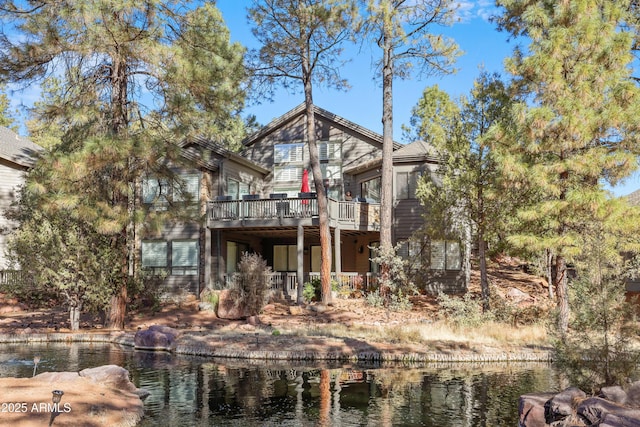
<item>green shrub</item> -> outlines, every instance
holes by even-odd
[[[459,327],[476,327],[487,321],[494,319],[492,312],[487,313],[483,313],[482,309],[482,305],[471,293],[467,293],[463,296],[450,296],[441,292],[438,295],[437,300],[440,307],[440,315],[454,324]]]
[[[383,306],[393,310],[407,310],[411,309],[412,305],[409,299],[410,295],[417,293],[417,289],[412,281],[408,279],[407,272],[408,267],[406,262],[396,254],[396,249],[392,248],[386,251],[381,248],[374,248],[375,257],[371,259],[375,263],[387,268],[387,275],[381,275],[378,283],[377,294],[370,297],[371,291],[367,297],[367,301],[374,304],[379,304],[381,298]]]
[[[305,283],[303,289],[303,297],[306,302],[317,301],[321,301],[321,280],[318,278],[314,278]]]

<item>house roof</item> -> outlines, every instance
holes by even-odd
[[[0,126],[0,158],[4,159],[24,167],[28,168],[33,166],[39,153],[44,150],[42,147],[19,135],[6,127]]]
[[[382,145],[383,137],[379,134],[357,124],[333,113],[314,105],[314,114],[321,119],[329,122],[338,127],[348,129],[375,143]],[[305,114],[305,104],[303,102],[291,110],[273,120],[259,130],[248,136],[242,141],[242,145],[246,147],[267,136],[276,130],[302,115]],[[402,144],[394,142],[394,150],[401,148]]]
[[[200,154],[188,150],[188,145],[195,144],[209,150],[220,157],[228,158],[238,163],[253,169],[262,174],[268,174],[270,171],[255,163],[236,153],[229,150],[228,149],[205,138],[198,137],[193,139],[183,141],[179,144],[183,149],[183,155],[190,160],[194,161],[201,166],[205,167],[213,171],[217,170],[219,167],[219,160],[215,158],[211,159],[203,159]]]
[[[419,140],[406,145],[400,145],[400,148],[395,150],[393,154],[393,164],[402,163],[422,162],[426,161],[439,162],[434,149],[434,148],[426,142]],[[344,169],[344,172],[350,174],[358,173],[378,167],[382,164],[382,157],[379,157]]]
[[[637,190],[625,196],[626,197],[629,204],[633,206],[640,206],[640,190]]]

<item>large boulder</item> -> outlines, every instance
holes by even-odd
[[[130,382],[128,370],[117,366],[109,365],[76,372],[45,372],[30,378],[0,378],[0,386],[3,402],[15,402],[14,411],[0,414],[0,425],[16,427],[33,427],[51,425],[63,427],[82,426],[99,426],[130,427],[140,422],[144,413],[144,405],[140,397],[144,396],[143,390],[139,390]],[[52,394],[53,390],[59,390],[61,399],[55,406],[52,402]]]
[[[220,290],[217,311],[217,316],[222,319],[233,320],[238,320],[247,318],[249,315],[246,305],[238,298],[238,293],[231,290]]]
[[[545,412],[547,402],[551,400],[555,395],[554,393],[532,393],[520,396],[519,401],[519,426],[528,427],[547,427]]]
[[[640,392],[640,381],[630,385],[626,390],[619,386],[602,387],[598,397],[589,397],[582,391],[573,386],[559,393],[539,393],[527,394],[520,396],[519,405],[519,427],[568,427],[597,425],[603,427],[640,427],[640,407],[638,403]]]
[[[148,328],[140,330],[134,335],[134,344],[136,349],[152,350],[171,351],[173,348],[175,341],[181,333],[177,330],[164,325],[153,325]]]

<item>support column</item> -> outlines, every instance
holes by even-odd
[[[339,282],[339,277],[341,273],[341,242],[340,237],[341,231],[339,227],[334,228],[334,238],[335,268],[335,272]]]
[[[300,223],[297,228],[297,290],[296,303],[299,305],[303,303],[303,295],[304,273],[304,228]]]
[[[211,276],[211,267],[212,259],[211,255],[212,243],[212,230],[205,227],[205,231],[204,233],[205,237],[204,248],[203,248],[205,253],[202,255],[204,260],[204,289],[212,289]]]

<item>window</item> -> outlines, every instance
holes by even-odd
[[[397,172],[396,175],[396,199],[416,199],[416,193],[417,185],[421,176],[419,172]]]
[[[199,183],[200,179],[198,174],[184,174],[179,177],[179,180],[174,187],[174,191],[173,195],[174,201],[184,201],[188,199],[194,201],[199,201],[199,189],[200,191]]]
[[[142,185],[142,195],[143,203],[148,204],[159,202],[166,202],[166,198],[168,195],[168,182],[166,179],[156,178],[148,178],[143,180]]]
[[[142,241],[141,249],[142,255],[142,268],[164,268],[168,266],[167,250],[168,242],[164,241]]]
[[[241,182],[237,180],[231,178],[227,178],[227,195],[231,196],[233,199],[238,200],[242,198],[242,196],[250,193],[249,188],[249,184]]]
[[[142,268],[151,270],[155,274],[163,272],[167,272],[171,275],[198,275],[199,254],[198,240],[185,240],[183,241],[142,241],[141,250]]]
[[[461,270],[461,254],[459,242],[447,241],[431,241],[431,249],[430,264],[432,269],[443,270]]]
[[[227,241],[226,266],[226,270],[227,274],[230,274],[236,272],[238,263],[241,258],[243,252],[248,252],[249,248],[247,244],[231,241]]]
[[[297,245],[274,245],[273,250],[274,251],[273,266],[275,271],[284,272],[290,272],[297,271]]]
[[[171,275],[198,275],[198,263],[199,259],[198,254],[198,240],[190,240],[186,241],[172,241],[172,264]]]
[[[362,182],[361,187],[361,195],[366,198],[371,199],[376,202],[380,202],[381,192],[381,177],[377,177],[370,180]]]
[[[304,145],[303,143],[297,143],[293,144],[278,144],[274,145],[274,162],[279,163],[302,162],[304,159],[303,151]]]
[[[339,160],[341,157],[341,143],[337,142],[318,142],[319,160],[322,161],[330,161]]]
[[[294,166],[277,166],[274,171],[275,175],[275,182],[281,182],[296,181],[300,182],[302,179],[303,171],[302,167]]]
[[[421,242],[409,240],[405,240],[398,249],[398,256],[409,261],[413,269],[414,268],[418,268],[422,266],[422,247]]]
[[[150,204],[156,204],[161,205],[166,203],[170,200],[177,202],[183,202],[188,199],[195,201],[199,201],[199,184],[200,178],[199,174],[186,174],[177,176],[172,185],[169,185],[169,179],[153,177],[144,179],[142,183],[142,197],[143,203]]]

